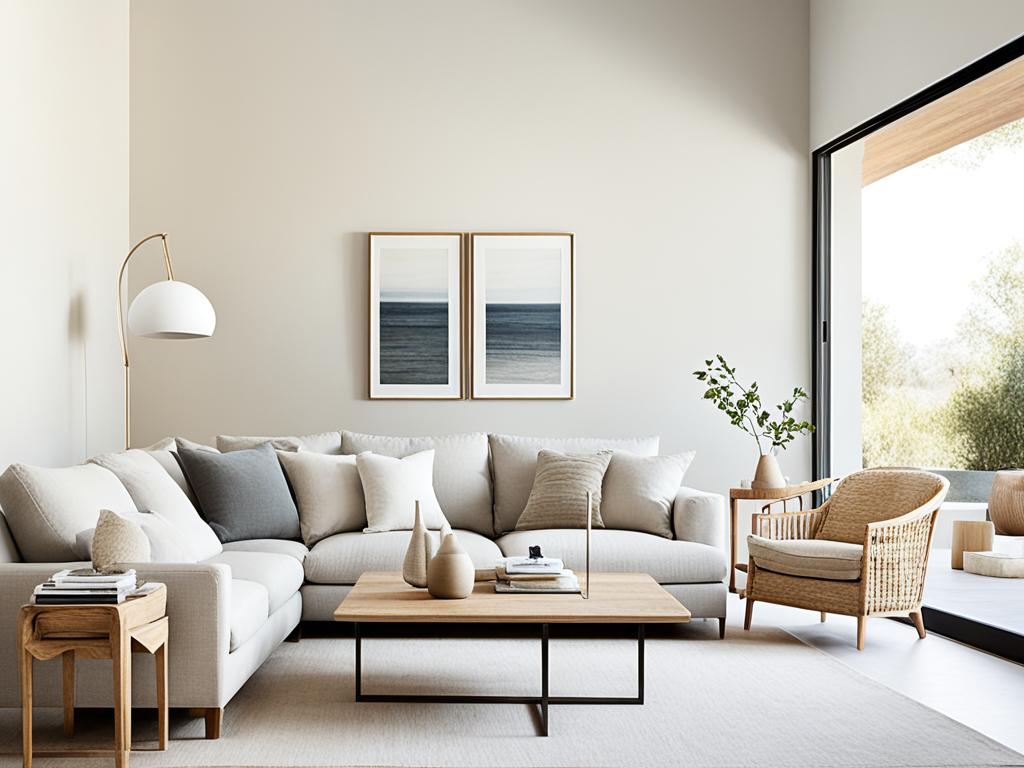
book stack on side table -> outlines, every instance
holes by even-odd
[[[542,558],[512,557],[496,564],[496,576],[495,591],[501,593],[580,593],[581,591],[576,575],[571,570],[565,569],[562,560],[555,558]]]
[[[88,568],[72,570],[63,570],[56,573],[47,581],[35,588],[31,603],[38,605],[81,604],[119,604],[143,586],[136,580],[136,572],[132,570],[115,574],[105,574]]]

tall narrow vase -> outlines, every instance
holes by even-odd
[[[786,482],[774,454],[770,453],[760,456],[753,481],[751,483],[751,488],[760,490],[781,488],[786,486]]]
[[[413,587],[422,588],[427,587],[427,568],[433,554],[433,540],[423,523],[419,499],[415,503],[415,513],[414,524],[409,544],[403,563],[403,579]]]

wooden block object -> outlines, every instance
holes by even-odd
[[[953,522],[951,553],[951,569],[964,570],[964,552],[992,551],[995,532],[993,523],[989,521],[958,520]]]
[[[1024,578],[1024,559],[993,552],[964,552],[963,557],[963,569],[967,572],[982,576],[1008,578]]]

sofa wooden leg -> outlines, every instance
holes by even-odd
[[[755,601],[748,597],[746,601],[744,624],[744,630],[750,630],[752,618],[752,614],[753,606]]]
[[[820,620],[821,624],[826,622],[827,614],[825,611],[821,611],[820,614]]]
[[[718,619],[719,625],[719,633],[720,639],[724,639],[726,631],[726,617],[721,617]]]
[[[866,616],[857,616],[857,641],[856,646],[858,651],[863,650],[865,638],[866,620]]]
[[[924,639],[926,636],[926,630],[924,625],[922,613],[919,611],[915,612],[911,612],[910,617],[916,629],[920,639]]]
[[[187,710],[190,717],[202,717],[205,721],[205,738],[209,740],[219,739],[221,735],[221,729],[223,708],[212,707],[210,708],[191,708]]]
[[[300,621],[292,631],[286,638],[286,642],[296,643],[300,642],[302,635],[302,624]]]

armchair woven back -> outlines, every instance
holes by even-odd
[[[919,470],[901,469],[869,469],[851,474],[841,481],[828,502],[825,516],[815,533],[816,538],[859,544],[864,543],[865,527],[869,524],[894,519],[934,502],[936,509],[944,496],[949,483],[939,475]]]

